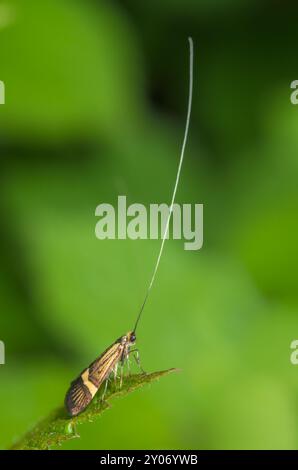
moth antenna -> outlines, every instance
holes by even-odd
[[[192,103],[193,87],[193,41],[191,37],[188,38],[189,44],[189,90],[188,105],[186,123],[183,142],[181,150],[180,159],[175,183],[172,198],[169,212],[165,229],[161,244],[160,250],[157,259],[151,280],[148,287],[144,300],[139,313],[137,317],[135,325],[133,331],[135,332],[143,312],[146,303],[155,279],[161,258],[164,246],[165,241],[168,234],[169,226],[174,204],[179,181],[186,146],[188,135],[190,120]]]

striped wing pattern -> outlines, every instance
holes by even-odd
[[[121,357],[123,349],[122,345],[118,343],[114,343],[107,351],[105,351],[99,359],[95,361],[89,366],[88,371],[89,371],[88,378],[98,389],[102,383],[108,376],[111,371],[115,365]]]
[[[76,380],[72,382],[70,387],[66,395],[65,401],[65,405],[68,412],[70,416],[76,416],[85,409],[92,400],[92,395],[89,390],[87,386],[85,386],[80,375]]]
[[[123,346],[117,342],[111,346],[97,359],[86,369],[80,374],[78,378],[73,381],[66,395],[65,404],[67,410],[70,416],[75,416],[82,412],[89,404],[106,378],[107,378],[116,364],[120,360],[123,350]]]

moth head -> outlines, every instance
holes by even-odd
[[[127,340],[130,344],[134,344],[136,341],[136,336],[134,332],[128,332],[127,335]]]

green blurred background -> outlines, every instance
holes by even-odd
[[[188,88],[188,36],[192,35],[195,45],[194,103],[189,142],[177,202],[204,203],[204,248],[199,251],[184,251],[182,241],[167,242],[157,281],[138,332],[138,343],[144,368],[149,371],[178,366],[182,371],[117,402],[97,423],[81,426],[81,439],[63,445],[65,449],[201,448],[298,448],[298,369],[290,363],[290,342],[298,337],[298,261],[297,232],[298,228],[297,141],[298,108],[290,104],[290,83],[298,77],[297,50],[297,6],[292,1],[180,0],[123,1],[67,0],[0,0],[0,79],[6,83],[6,105],[0,107],[1,198],[0,337],[6,344],[6,365],[0,367],[0,447],[5,448],[61,402],[71,379],[113,341],[131,327],[147,287],[160,241],[100,241],[95,238],[95,207],[102,202],[116,203],[118,194],[127,194],[128,203],[169,202],[183,134]]]

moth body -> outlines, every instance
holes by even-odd
[[[111,373],[117,374],[118,363],[123,364],[129,355],[131,346],[135,344],[136,338],[134,332],[128,332],[127,334],[122,336],[118,339],[98,357],[95,361],[90,364],[88,368],[84,369],[76,379],[71,384],[65,398],[65,406],[70,416],[75,416],[85,410],[92,400],[104,382],[107,381]]]

